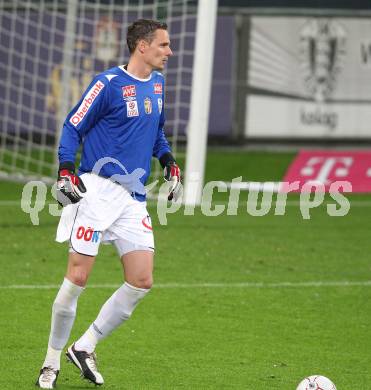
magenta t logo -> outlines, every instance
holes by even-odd
[[[321,182],[324,184],[329,184],[334,180],[329,180],[330,176],[337,179],[341,180],[348,176],[350,168],[353,162],[353,157],[313,157],[308,160],[306,165],[301,169],[300,173],[304,176],[310,176],[312,180]]]
[[[331,184],[337,181],[348,181],[352,186],[352,192],[358,193],[371,192],[371,152],[359,151],[308,151],[301,151],[291,165],[285,175],[283,182],[291,182],[299,181],[300,185],[296,192],[300,192],[303,185],[309,182],[318,182],[323,183],[327,192]]]

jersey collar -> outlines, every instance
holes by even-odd
[[[145,79],[139,78],[135,76],[130,73],[125,69],[125,65],[121,65],[119,66],[118,66],[121,70],[129,76],[134,79],[142,82],[146,82],[150,80],[152,77],[152,72],[149,77]]]

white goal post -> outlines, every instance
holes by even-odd
[[[66,115],[79,98],[94,75],[110,67],[125,63],[129,55],[126,45],[126,29],[131,22],[139,18],[152,18],[167,22],[174,54],[165,70],[166,84],[166,132],[177,158],[181,157],[187,139],[205,153],[208,106],[211,79],[217,0],[58,0],[0,0],[0,178],[23,181],[40,179],[46,182],[55,180],[58,148],[61,126]],[[196,170],[203,173],[203,169],[195,165],[194,155],[198,155],[200,166],[204,164],[204,158],[196,148],[191,146],[186,150],[193,155],[187,159],[187,170]],[[203,107],[199,108],[199,93],[204,94]],[[199,142],[194,141],[199,136]]]
[[[183,203],[187,205],[200,205],[201,203],[205,166],[207,142],[211,88],[213,65],[217,8],[218,0],[204,0],[199,2],[196,35],[196,43],[193,70],[194,68],[193,76],[191,102],[189,126],[188,127],[184,192]]]

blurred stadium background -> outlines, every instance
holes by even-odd
[[[21,208],[23,184],[33,178],[52,184],[56,174],[56,148],[63,119],[95,73],[114,65],[124,63],[128,56],[125,40],[126,25],[138,17],[157,18],[168,21],[174,54],[166,71],[167,115],[166,133],[182,166],[186,167],[188,137],[200,129],[189,126],[192,109],[204,108],[208,113],[200,126],[207,125],[205,181],[220,180],[227,183],[240,175],[251,193],[267,182],[320,180],[326,188],[339,179],[352,183],[349,214],[341,218],[329,217],[326,206],[333,201],[327,194],[323,203],[311,211],[311,220],[302,220],[298,194],[289,194],[285,216],[275,216],[273,207],[261,219],[247,214],[248,191],[241,192],[236,216],[205,217],[198,207],[194,216],[184,216],[183,209],[169,216],[169,226],[163,227],[156,218],[156,203],[149,203],[156,232],[157,255],[155,277],[156,287],[130,323],[100,346],[99,353],[109,389],[293,389],[306,375],[321,374],[330,377],[340,389],[369,390],[371,334],[370,247],[371,137],[371,7],[368,1],[218,1],[215,35],[203,55],[213,52],[209,100],[192,105],[195,54],[198,1],[187,0],[11,1],[0,0],[0,12],[0,302],[2,306],[0,346],[1,387],[5,389],[31,389],[47,344],[50,308],[65,268],[66,248],[53,242],[58,219],[50,215],[48,207],[55,203],[48,194],[48,204],[40,213],[40,226],[34,226]],[[103,248],[86,293],[81,299],[81,307],[72,338],[81,332],[122,277],[112,248]],[[76,373],[64,366],[58,387],[62,389],[82,388]],[[212,205],[228,203],[229,192],[215,194]],[[155,175],[162,173],[155,163]]]

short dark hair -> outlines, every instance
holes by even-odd
[[[147,40],[150,44],[153,39],[154,34],[156,30],[160,29],[167,30],[167,25],[166,23],[148,19],[139,19],[134,22],[128,27],[127,32],[127,43],[130,53],[133,53],[135,50],[139,40]]]

